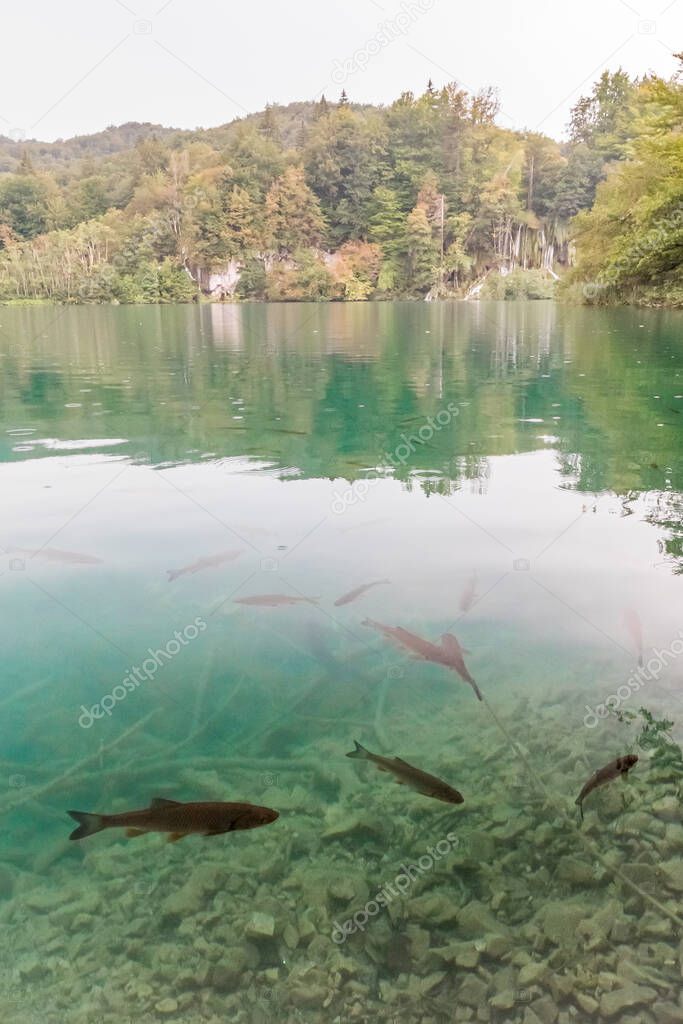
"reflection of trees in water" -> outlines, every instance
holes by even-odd
[[[502,303],[402,303],[115,308],[5,310],[1,341],[0,414],[7,428],[31,424],[36,438],[128,438],[130,452],[146,452],[151,463],[193,461],[203,457],[263,459],[281,473],[295,468],[300,476],[357,480],[387,461],[380,453],[395,453],[404,436],[416,435],[428,420],[450,406],[458,411],[394,468],[393,477],[429,493],[448,493],[469,481],[482,492],[487,486],[489,458],[499,455],[554,448],[563,487],[623,494],[683,487],[683,459],[672,357],[681,329],[670,314],[560,307],[548,302]],[[39,457],[45,450],[19,451],[12,436],[0,433],[0,460]]]
[[[667,532],[669,536],[658,540],[658,547],[666,562],[671,563],[674,574],[683,575],[683,496],[679,494],[662,493],[657,496],[653,507],[649,509],[645,517],[646,521]]]

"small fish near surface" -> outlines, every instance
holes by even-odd
[[[38,549],[11,548],[9,553],[23,555],[32,559],[37,559],[49,562],[74,565],[96,565],[103,564],[102,559],[89,555],[77,552],[72,552],[47,547]]]
[[[276,810],[247,803],[212,802],[192,802],[184,803],[155,797],[147,808],[116,814],[107,815],[70,810],[68,814],[80,825],[68,836],[72,840],[80,840],[110,828],[125,828],[127,837],[134,837],[151,832],[168,833],[168,842],[175,842],[191,834],[208,836],[256,828],[273,822],[280,816]]]
[[[460,804],[464,802],[464,798],[461,793],[439,778],[420,769],[397,757],[391,758],[373,754],[355,740],[355,750],[346,754],[348,758],[372,761],[380,771],[392,774],[399,784],[406,785],[422,795],[451,804]]]
[[[226,563],[235,560],[243,553],[239,550],[232,550],[218,553],[218,554],[201,558],[191,564],[176,570],[167,570],[168,578],[168,582],[172,582],[180,577],[187,575],[193,575],[199,572],[209,569],[217,568]]]
[[[460,611],[464,613],[468,612],[476,602],[477,598],[477,575],[476,571],[471,574],[466,583],[460,598]]]
[[[261,595],[254,595],[243,598],[235,599],[234,603],[250,606],[263,607],[275,607],[293,605],[304,603],[317,604],[318,598],[311,598],[300,596],[294,596],[278,594],[265,594]]]
[[[337,599],[334,603],[335,608],[351,603],[368,591],[373,588],[380,585],[388,585],[391,581],[387,579],[382,579],[360,585]]]
[[[619,777],[625,778],[630,770],[638,761],[638,756],[634,754],[629,754],[616,759],[594,773],[585,784],[575,802],[579,809],[583,821],[583,801],[591,792],[600,787]]]
[[[471,686],[479,700],[483,702],[483,696],[476,683],[464,663],[464,650],[452,634],[444,634],[439,645],[435,644],[401,627],[387,626],[366,617],[362,624],[376,630],[395,643],[407,650],[415,657],[455,670],[459,676]]]

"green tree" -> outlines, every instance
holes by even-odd
[[[325,232],[325,224],[318,199],[306,183],[303,168],[294,166],[287,169],[284,174],[273,183],[267,195],[265,205],[265,217],[269,247],[282,255],[292,254],[296,249],[321,246]]]
[[[432,230],[424,207],[418,205],[409,215],[406,226],[407,260],[407,285],[412,293],[423,293],[429,290],[436,281],[436,272],[438,265],[438,252],[433,239]]]

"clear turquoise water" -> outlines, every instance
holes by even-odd
[[[631,777],[592,797],[579,840],[572,801],[591,771],[636,746],[637,725],[585,716],[628,679],[636,666],[637,638],[623,617],[632,608],[641,624],[645,660],[679,636],[683,468],[683,317],[660,311],[573,309],[549,304],[394,304],[0,309],[0,642],[3,653],[0,735],[5,827],[0,834],[0,891],[8,1019],[19,1021],[484,1020],[541,1021],[663,1019],[679,1001],[676,925],[679,897],[660,873],[681,855],[678,777],[651,773],[647,751]],[[166,845],[158,835],[127,841],[118,831],[70,844],[67,809],[117,811],[144,805],[152,798],[249,800],[281,810],[278,823],[251,833]],[[465,794],[462,809],[430,801],[343,757],[355,740],[441,775]],[[410,658],[362,623],[367,617],[430,637],[456,633],[486,705],[451,671]],[[407,863],[450,832],[458,846],[343,944],[332,933]],[[680,742],[681,667],[675,656],[620,707],[668,717]],[[540,924],[561,900],[589,919],[611,909],[622,924],[596,943],[573,926],[569,944],[553,940]],[[635,978],[654,993],[615,1013],[605,996],[632,978],[616,970],[627,958]],[[659,873],[649,891],[659,908],[609,870],[637,864]],[[265,592],[317,601],[264,609],[235,602]],[[170,581],[167,572],[230,550],[235,559]],[[390,580],[340,608],[334,600],[361,583]],[[548,973],[536,986],[518,975],[527,963],[543,963]],[[253,913],[273,918],[273,936],[254,934]],[[122,680],[147,663],[148,677],[126,690]],[[572,856],[595,875],[580,881]],[[168,651],[152,669],[150,649]]]

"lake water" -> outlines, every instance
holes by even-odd
[[[4,1018],[18,1023],[318,1021],[664,1022],[682,1020],[680,947],[683,834],[680,805],[683,704],[683,317],[680,313],[483,303],[0,309],[0,710],[0,950]],[[159,833],[128,840],[119,828],[71,843],[69,809],[114,813],[147,806],[154,796],[185,801],[245,801],[277,809],[279,820],[261,829],[168,844]],[[432,800],[347,754],[356,740],[378,755],[397,756],[449,782],[465,796],[458,807]],[[399,626],[434,643],[454,633],[485,701],[451,668],[415,658],[376,626]],[[640,755],[635,769],[587,797],[582,827],[573,801],[592,772],[627,752]],[[241,602],[261,594],[293,600],[273,606]],[[365,583],[377,584],[346,604],[337,599]]]

